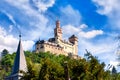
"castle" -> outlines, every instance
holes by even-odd
[[[38,40],[35,44],[35,51],[36,53],[41,52],[48,52],[49,50],[50,53],[57,54],[62,54],[68,56],[77,56],[78,54],[78,38],[74,35],[70,36],[68,41],[62,40],[62,30],[60,26],[60,22],[58,19],[56,22],[56,26],[54,30],[54,38],[49,38],[48,41],[42,40]]]

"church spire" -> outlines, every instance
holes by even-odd
[[[22,46],[21,39],[21,33],[19,36],[19,42],[17,50],[15,59],[13,68],[12,73],[15,73],[21,70],[26,71],[27,71],[27,67],[24,53]]]
[[[21,39],[21,35],[19,35],[19,42],[18,47],[16,53],[16,57],[15,58],[13,67],[11,75],[7,78],[5,79],[8,80],[12,80],[10,79],[15,80],[20,80],[21,76],[23,76],[23,74],[19,72],[22,71],[27,72],[27,66],[25,57],[24,52],[22,46]]]

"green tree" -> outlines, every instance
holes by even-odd
[[[112,69],[112,74],[116,74],[117,72],[116,68],[115,67],[114,65]]]
[[[8,54],[10,52],[6,49],[4,49],[1,53],[2,57]]]
[[[21,72],[25,75],[22,77],[22,80],[24,79],[25,80],[37,80],[38,79],[38,75],[40,68],[40,64],[36,63],[33,63],[30,58],[27,58],[27,65],[28,71],[27,72],[23,72],[23,71]]]
[[[48,58],[42,59],[44,60],[44,64],[43,62],[39,75],[39,80],[64,80],[64,69],[60,64],[53,62]]]

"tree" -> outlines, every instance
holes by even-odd
[[[22,79],[20,80],[37,80],[38,78],[38,72],[39,74],[41,64],[35,63],[34,64],[31,60],[31,58],[27,57],[26,61],[27,59],[27,65],[28,71],[26,72],[22,71],[23,75]]]
[[[4,79],[6,75],[6,71],[4,69],[0,69],[0,80],[4,80]]]
[[[10,52],[6,49],[4,49],[1,54],[2,54],[2,57],[8,54]]]
[[[112,74],[116,74],[117,72],[116,68],[115,67],[114,65],[112,69]]]
[[[43,62],[41,69],[40,70],[39,76],[39,80],[64,80],[64,68],[59,64],[55,62],[52,62],[49,58],[45,58],[44,60],[44,64]]]
[[[105,71],[104,69],[105,65],[104,63],[100,63],[98,59],[96,58],[98,57],[94,57],[91,53],[86,50],[86,52],[85,56],[88,63],[88,67],[89,65],[88,70],[89,75],[87,74],[88,75],[87,78],[88,76],[90,80],[98,80],[101,79],[99,80],[105,79],[105,76],[104,76],[106,72]]]

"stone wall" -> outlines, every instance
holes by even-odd
[[[68,53],[64,51],[62,47],[57,47],[57,45],[53,45],[52,43],[43,43],[45,44],[40,44],[36,47],[39,48],[35,51],[38,52],[48,52],[48,51],[54,54],[62,54],[67,56],[68,54]],[[40,47],[41,47],[41,48],[40,49]]]

